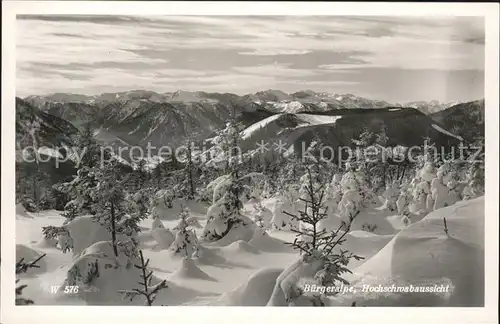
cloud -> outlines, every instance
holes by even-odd
[[[317,72],[311,70],[297,69],[293,69],[289,68],[289,65],[276,63],[277,64],[263,65],[247,67],[236,67],[231,70],[247,74],[264,75],[269,75],[279,77],[304,77],[317,75]]]
[[[63,37],[78,38],[86,38],[84,37],[86,36],[82,35],[67,33],[52,33],[53,36],[59,37]]]
[[[287,55],[301,55],[309,53],[311,53],[311,51],[307,50],[292,50],[282,49],[280,50],[269,51],[263,50],[258,50],[251,52],[241,52],[238,54],[243,55],[249,55],[266,56]]]
[[[389,74],[401,84],[411,84],[410,76],[422,81],[424,85],[435,82],[424,78],[432,76],[444,82],[446,78],[459,76],[461,82],[469,82],[467,77],[484,72],[484,19],[472,17],[403,17],[337,16],[161,16],[27,15],[18,17],[16,32],[17,81],[18,92],[28,94],[72,91],[97,92],[132,89],[138,87],[164,92],[176,89],[234,92],[256,91],[280,85],[286,91],[308,85],[317,89],[355,90],[380,96],[395,97],[390,80],[385,80]],[[422,98],[437,94],[420,85],[418,95]],[[446,89],[451,95],[461,96],[464,88],[457,83],[454,89]],[[367,80],[378,83],[377,87],[368,84]]]

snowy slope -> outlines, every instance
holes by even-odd
[[[321,125],[334,124],[337,120],[341,118],[342,116],[317,115],[305,114],[296,114],[296,115],[300,120],[304,122],[304,126]]]
[[[427,284],[441,283],[450,284],[454,289],[450,296],[421,294],[390,295],[362,293],[344,294],[331,300],[331,305],[349,305],[355,300],[358,305],[380,306],[384,305],[399,306],[427,305],[464,306],[480,305],[482,301],[484,260],[484,197],[458,203],[431,213],[421,220],[400,230],[387,221],[387,212],[376,210],[366,214],[365,220],[377,224],[384,234],[355,230],[348,234],[343,248],[367,259],[349,263],[349,267],[355,273],[345,278],[351,281],[352,285],[361,289],[363,285],[370,285],[398,283]],[[172,233],[179,220],[167,216],[170,220],[145,220],[140,225],[143,230],[139,238],[145,257],[151,259],[149,267],[154,272],[155,280],[167,280],[169,288],[159,293],[155,305],[205,305],[262,306],[267,304],[276,281],[282,270],[287,268],[297,260],[299,253],[283,243],[294,241],[295,233],[287,231],[256,232],[249,242],[238,241],[225,247],[203,245],[200,258],[188,261],[174,255],[167,246],[163,246],[156,241],[151,229],[159,224]],[[28,213],[19,205],[16,209],[16,228],[17,260],[22,257],[31,258],[46,252],[42,268],[21,278],[21,284],[27,284],[24,294],[40,305],[63,304],[77,305],[106,303],[128,305],[115,290],[130,288],[126,282],[135,282],[135,275],[125,269],[103,275],[106,280],[98,282],[103,295],[70,296],[50,293],[50,285],[60,285],[64,280],[71,265],[76,263],[72,253],[64,254],[52,244],[42,239],[41,227],[49,225],[60,226],[64,219],[59,212]],[[87,259],[104,244],[96,241],[108,239],[106,233],[93,231],[89,226],[84,226],[87,230],[74,237],[79,245],[78,250],[82,250],[81,244],[94,244],[92,248],[86,250]],[[203,213],[194,212],[191,216],[196,218],[202,227],[193,227],[199,238],[206,222]],[[450,236],[446,236],[443,229],[443,215],[447,220]],[[71,231],[77,231],[81,226],[72,226]],[[139,300],[133,305],[141,305]]]
[[[282,116],[281,114],[277,114],[271,116],[252,125],[242,131],[241,136],[242,134],[242,139],[248,139],[253,133],[257,131],[261,128],[265,127],[272,122],[276,120]]]
[[[446,129],[453,130],[453,133],[465,138],[467,140],[474,141],[479,136],[484,136],[485,132],[485,99],[458,104],[430,115],[430,117],[441,125]]]
[[[403,230],[378,253],[355,270],[356,275],[361,277],[358,287],[366,283],[370,285],[400,283],[417,285],[439,283],[449,284],[452,288],[449,296],[443,295],[425,300],[428,296],[421,294],[412,294],[402,299],[401,306],[407,306],[437,303],[446,306],[482,306],[484,301],[484,196],[470,201],[460,202],[452,206],[440,209],[431,213],[420,221],[415,223]],[[375,305],[377,301],[368,301],[368,297],[363,298],[358,296],[361,305],[364,301],[368,304]],[[446,217],[450,236],[446,235],[444,231],[443,217]]]
[[[438,131],[442,133],[455,138],[461,141],[463,141],[463,138],[457,135],[450,133],[452,132],[447,131],[441,127],[435,124],[432,124],[431,126]]]
[[[259,137],[259,132],[264,132],[267,134],[279,135],[281,131],[285,130],[289,131],[295,129],[303,127],[334,124],[334,123],[343,116],[313,115],[300,113],[296,114],[286,113],[282,113],[271,116],[248,127],[242,133],[242,138],[245,140],[255,137]]]
[[[214,130],[222,127],[233,111],[243,124],[247,126],[260,121],[273,113],[331,112],[337,110],[362,110],[369,109],[382,110],[388,107],[401,107],[409,111],[414,106],[423,111],[420,107],[448,107],[450,104],[418,102],[413,105],[392,104],[385,101],[368,99],[351,94],[332,94],[307,90],[289,94],[276,90],[268,90],[241,96],[229,93],[215,93],[180,91],[162,94],[144,90],[134,90],[116,93],[106,93],[90,97],[70,94],[55,94],[44,97],[31,96],[23,100],[18,98],[19,107],[30,103],[43,112],[67,121],[77,126],[88,120],[95,120],[97,127],[104,126],[111,136],[102,136],[104,144],[118,145],[120,139],[132,145],[144,146],[149,142],[154,146],[167,145],[176,145],[185,138],[187,134],[200,140],[213,135]]]
[[[257,143],[269,143],[268,149],[281,141],[287,150],[293,144],[297,149],[304,144],[306,148],[315,140],[319,140],[323,145],[332,147],[335,151],[340,146],[352,145],[352,138],[359,135],[362,129],[366,128],[374,132],[378,132],[380,127],[385,126],[389,139],[388,145],[393,146],[401,145],[408,147],[421,144],[421,138],[428,136],[435,144],[447,147],[458,143],[460,138],[443,128],[431,118],[415,109],[395,107],[367,109],[339,109],[322,112],[300,113],[283,113],[271,116],[254,124],[243,131],[243,143],[241,147],[243,151],[250,150],[262,151]]]

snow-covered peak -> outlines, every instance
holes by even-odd
[[[274,103],[274,106],[277,111],[284,113],[296,113],[304,110],[305,109],[303,104],[298,101],[292,101],[290,102],[284,102]]]
[[[446,109],[455,105],[459,103],[457,102],[442,102],[438,100],[431,100],[429,101],[416,101],[408,102],[401,105],[404,107],[415,108],[427,114],[429,114],[437,112]]]
[[[273,115],[254,124],[242,131],[242,139],[247,139],[252,136],[252,134],[262,128],[263,128],[270,123],[278,119],[283,114],[275,114],[277,115]]]

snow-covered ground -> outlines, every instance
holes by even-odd
[[[463,141],[463,138],[457,135],[450,133],[452,132],[447,131],[441,127],[435,124],[432,124],[431,126],[438,131],[444,134],[448,135],[457,139],[461,141]]]
[[[246,139],[251,136],[252,133],[261,128],[264,127],[273,121],[281,117],[283,115],[279,114],[275,114],[258,122],[253,124],[244,130],[242,132],[242,139]]]
[[[432,212],[420,220],[412,220],[411,224],[403,225],[396,214],[375,208],[360,215],[342,248],[365,258],[348,264],[353,273],[345,277],[359,291],[340,294],[331,299],[331,305],[350,306],[354,300],[358,305],[375,306],[389,305],[394,306],[478,306],[483,303],[484,281],[484,198],[480,197]],[[267,306],[279,275],[299,258],[299,254],[283,243],[293,241],[295,234],[288,231],[273,230],[264,235],[257,230],[251,240],[234,242],[226,246],[216,243],[204,243],[198,259],[186,259],[164,246],[159,245],[155,237],[162,236],[158,231],[159,221],[167,231],[173,231],[179,221],[172,216],[172,220],[158,220],[147,219],[139,225],[144,229],[139,235],[140,245],[145,257],[151,259],[148,268],[153,271],[155,280],[167,280],[168,287],[158,294],[155,305],[208,305]],[[41,228],[48,225],[61,226],[64,220],[58,211],[50,210],[35,214],[27,212],[21,207],[16,209],[16,259],[25,258],[28,262],[45,252],[40,268],[31,270],[21,276],[21,284],[28,284],[22,295],[39,305],[130,304],[120,299],[117,290],[126,288],[140,279],[135,271],[123,269],[115,273],[101,268],[100,284],[106,291],[86,291],[84,299],[68,294],[51,292],[51,287],[63,285],[70,267],[84,259],[97,256],[93,250],[106,242],[97,243],[79,253],[62,253],[53,242],[44,241]],[[422,284],[446,284],[454,288],[447,294],[412,293],[398,294],[361,293],[363,285]],[[203,228],[206,223],[206,214],[198,209],[190,214],[201,226],[192,226],[198,237],[202,235]],[[361,229],[364,223],[378,225],[373,232]],[[447,219],[449,237],[444,233],[443,216]],[[273,205],[272,198],[262,205]],[[143,304],[139,299],[132,304]],[[111,281],[108,288],[105,280]],[[104,239],[96,236],[97,241]],[[252,206],[245,206],[248,211]]]
[[[246,140],[250,138],[261,129],[268,127],[272,123],[281,118],[288,115],[292,115],[296,117],[298,123],[297,128],[310,126],[317,125],[323,125],[334,124],[339,119],[343,117],[341,116],[317,115],[306,114],[302,113],[296,113],[296,111],[288,111],[285,113],[280,113],[273,115],[258,122],[250,126],[242,131],[242,139]]]

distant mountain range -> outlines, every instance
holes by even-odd
[[[22,132],[23,120],[28,121],[27,114],[42,116],[45,131],[41,135],[45,142],[57,145],[61,140],[68,141],[79,127],[86,122],[92,122],[96,130],[95,136],[102,144],[115,146],[145,146],[149,143],[157,147],[167,145],[175,147],[182,144],[186,139],[203,140],[212,137],[216,129],[222,128],[233,113],[246,129],[243,134],[247,143],[263,139],[271,141],[285,139],[289,145],[301,140],[309,143],[318,138],[327,145],[349,145],[352,139],[365,128],[375,130],[384,124],[393,145],[420,145],[424,137],[429,137],[437,143],[451,144],[463,137],[468,140],[484,132],[484,100],[450,106],[436,101],[401,104],[391,104],[384,101],[372,100],[349,94],[333,94],[304,91],[288,94],[278,90],[269,90],[241,96],[229,93],[216,93],[180,91],[161,94],[149,91],[138,90],[118,93],[108,93],[92,96],[58,93],[47,96],[30,96],[24,99],[16,98],[18,130]],[[333,115],[339,120],[331,122]]]
[[[316,92],[309,90],[299,91],[291,94],[278,90],[269,90],[240,96],[235,94],[227,93],[216,93],[180,91],[163,93],[141,90],[113,93],[105,93],[93,96],[89,96],[77,94],[57,93],[45,96],[29,96],[24,99],[38,106],[43,106],[48,103],[77,103],[101,106],[111,102],[124,102],[134,100],[142,100],[160,103],[225,103],[256,104],[275,112],[287,112],[291,113],[309,111],[322,111],[334,109],[367,108],[400,107],[408,107],[415,108],[427,114],[436,112],[458,104],[458,102],[443,103],[436,100],[428,101],[416,101],[404,103],[390,103],[385,101],[368,99],[351,94],[332,94],[324,92]]]

